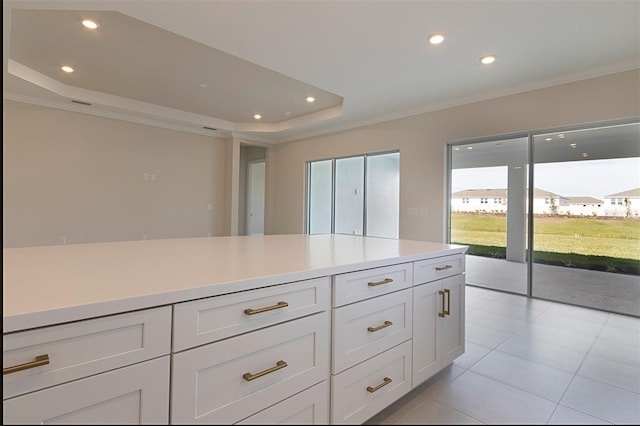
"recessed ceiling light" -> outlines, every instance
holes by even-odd
[[[68,66],[67,67],[66,65],[61,67],[62,71],[67,72],[65,73],[70,73],[74,72],[74,69],[72,67]]]
[[[308,103],[312,103],[315,102],[315,98],[311,96],[310,96],[306,98],[306,100]]]
[[[96,29],[98,26],[98,24],[92,20],[86,19],[87,20],[83,20],[82,23],[86,28],[92,29]]]
[[[575,143],[571,143],[570,145],[572,148],[576,148],[577,145]]]
[[[486,55],[488,56],[483,56],[480,60],[481,63],[484,64],[489,64],[493,63],[496,59],[496,57],[492,55]]]
[[[582,157],[588,157],[588,153],[584,152],[582,153]]]
[[[259,114],[255,114],[254,117],[254,119],[259,120],[263,117]]]
[[[429,37],[429,42],[432,44],[439,44],[443,42],[444,40],[444,36],[441,34],[434,34]]]
[[[470,146],[466,148],[469,150],[472,150],[474,148]]]

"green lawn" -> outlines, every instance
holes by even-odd
[[[628,219],[608,219],[588,217],[536,217],[534,219],[534,262],[563,265],[568,263],[572,265],[578,264],[583,268],[637,274],[640,269],[640,221]],[[459,244],[472,245],[471,254],[504,258],[506,243],[506,230],[507,224],[505,215],[490,214],[453,213],[451,219],[451,242]]]

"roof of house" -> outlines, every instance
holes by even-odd
[[[500,197],[507,198],[507,189],[468,189],[452,193],[452,198],[482,198],[487,197],[489,198]]]
[[[562,196],[558,194],[548,191],[536,188],[534,188],[534,198],[543,198],[541,197],[549,198],[553,197],[558,198],[567,199],[567,197]]]
[[[602,200],[591,197],[585,196],[578,196],[576,197],[567,197],[570,203],[573,204],[602,204],[603,202]]]
[[[614,194],[606,195],[605,198],[624,197],[640,197],[640,187]]]
[[[473,198],[496,197],[502,197],[507,198],[507,189],[501,188],[497,189],[470,189],[459,191],[452,193],[452,198]],[[534,188],[534,198],[549,198],[554,197],[560,199],[567,199],[567,197],[562,196],[558,194],[536,188]]]

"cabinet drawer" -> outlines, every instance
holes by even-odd
[[[324,381],[316,385],[299,393],[236,424],[245,425],[255,424],[259,425],[274,424],[309,425],[329,424],[329,392],[328,381]]]
[[[173,350],[177,352],[192,347],[204,344],[325,310],[330,309],[330,277],[324,277],[311,280],[297,282],[177,304],[174,309]]]
[[[169,355],[163,357],[63,384],[3,401],[3,424],[167,424],[169,416]]]
[[[171,417],[172,423],[234,423],[277,403],[315,384],[328,379],[329,367],[329,312],[324,312],[255,331],[173,355]]]
[[[440,257],[414,262],[414,280],[416,285],[459,274],[464,272],[465,264],[465,259],[464,254],[453,255]]]
[[[333,343],[332,372],[335,374],[376,355],[412,337],[412,289],[409,288],[401,291],[381,296],[338,308],[333,310]]]
[[[336,275],[333,278],[333,306],[336,307],[373,297],[410,287],[413,285],[413,270],[411,262],[397,265],[376,268]]]
[[[337,375],[332,377],[332,424],[360,424],[368,419],[407,393],[411,390],[411,341],[407,341]]]
[[[167,306],[158,308],[82,321],[3,335],[3,369],[32,362],[38,357],[48,356],[48,364],[3,375],[3,399],[66,382],[170,353],[171,308]]]

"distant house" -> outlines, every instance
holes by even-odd
[[[608,216],[631,217],[638,217],[640,214],[640,188],[635,188],[630,190],[608,195],[604,197],[604,214]]]
[[[505,213],[507,209],[507,189],[469,189],[467,190],[459,191],[452,194],[451,199],[451,207],[453,211],[462,212],[486,212]]]
[[[604,214],[604,201],[596,198],[585,196],[581,196],[579,197],[567,197],[569,201],[569,206],[560,210],[559,213],[561,214],[585,216],[600,216]]]
[[[456,192],[451,195],[451,207],[453,211],[460,212],[471,212],[506,213],[507,209],[507,189],[502,188],[498,189],[469,189]],[[559,214],[569,206],[569,199],[554,193],[536,188],[534,191],[534,214]]]
[[[561,214],[562,211],[566,211],[570,204],[570,200],[567,198],[557,194],[547,191],[535,188],[534,189],[534,197],[533,214]]]

